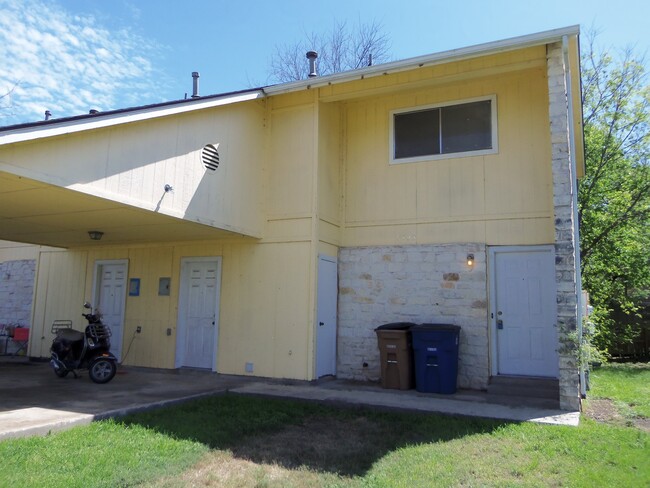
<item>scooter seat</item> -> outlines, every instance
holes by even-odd
[[[84,333],[80,331],[72,329],[62,329],[57,332],[57,338],[58,338],[70,343],[85,339],[84,338]]]

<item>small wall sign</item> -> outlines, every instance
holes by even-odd
[[[131,278],[129,282],[129,296],[139,296],[140,294],[140,279],[138,278]]]

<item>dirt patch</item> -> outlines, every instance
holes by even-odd
[[[636,427],[640,429],[650,433],[650,418],[637,418],[639,419],[635,419],[634,423]]]
[[[585,416],[599,422],[620,426],[632,426],[650,433],[650,418],[638,417],[629,418],[621,414],[614,401],[602,398],[589,399],[583,412]]]

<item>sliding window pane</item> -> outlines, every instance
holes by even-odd
[[[476,102],[444,107],[441,108],[442,142],[442,154],[481,150],[492,148],[491,109],[491,100]]]
[[[432,109],[394,115],[394,131],[395,159],[432,155],[440,153],[439,129],[439,109]]]

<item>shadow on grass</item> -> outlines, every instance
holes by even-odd
[[[328,406],[314,403],[225,394],[159,410],[132,415],[123,419],[125,424],[138,424],[176,438],[198,441],[216,450],[228,450],[236,457],[257,463],[276,464],[288,469],[303,467],[316,471],[333,473],[342,476],[363,476],[379,458],[402,447],[426,443],[443,442],[476,434],[488,433],[502,426],[505,422],[427,414],[391,412],[357,408]]]

